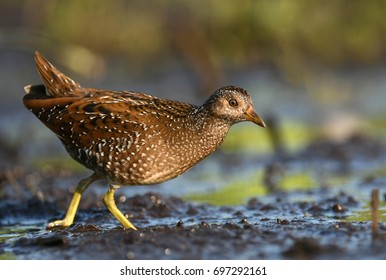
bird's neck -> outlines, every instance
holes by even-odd
[[[231,124],[225,120],[224,120],[213,115],[207,108],[203,107],[196,107],[192,112],[193,116],[192,121],[193,128],[199,140],[203,147],[207,147],[214,150],[221,145],[231,126]]]

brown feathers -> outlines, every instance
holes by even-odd
[[[108,179],[110,183],[118,185],[130,185],[158,183],[176,177],[210,154],[221,144],[231,125],[238,122],[249,120],[262,124],[261,120],[253,110],[252,100],[244,89],[232,86],[219,89],[201,107],[181,102],[162,99],[142,93],[127,91],[122,92],[84,88],[60,72],[36,51],[35,58],[37,68],[45,84],[25,87],[27,93],[23,100],[26,107],[51,130],[58,136],[69,153],[76,160],[97,173],[101,177]]]

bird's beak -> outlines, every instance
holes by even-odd
[[[265,123],[264,122],[260,117],[254,110],[252,106],[248,108],[245,113],[246,117],[246,120],[250,121],[264,128],[266,127]]]

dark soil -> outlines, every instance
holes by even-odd
[[[276,186],[270,195],[262,197],[252,197],[245,204],[237,206],[213,206],[188,202],[176,197],[150,193],[131,197],[117,196],[117,205],[140,230],[136,231],[123,229],[102,204],[102,196],[87,191],[82,199],[74,224],[66,230],[46,231],[45,226],[49,221],[62,218],[71,198],[71,191],[64,187],[51,188],[62,180],[75,179],[80,175],[58,170],[27,171],[20,166],[4,168],[1,175],[0,228],[0,254],[5,258],[28,259],[386,259],[385,222],[379,223],[379,234],[374,237],[370,220],[362,222],[349,220],[351,214],[366,207],[367,202],[359,200],[352,190],[339,190],[330,186],[323,186],[309,191],[283,192]],[[382,143],[368,138],[355,137],[343,144],[324,142],[314,143],[296,156],[274,157],[266,162],[266,180],[271,183],[270,176],[275,176],[275,166],[280,166],[279,170],[295,164],[308,165],[314,161],[330,164],[339,172],[355,172],[355,162],[384,161],[386,148]],[[367,193],[375,186],[380,189],[382,201],[385,194],[386,177],[373,175],[360,179],[355,189]],[[32,182],[39,182],[39,189],[34,188]]]

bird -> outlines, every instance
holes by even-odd
[[[148,185],[157,184],[175,178],[211,154],[220,146],[232,125],[239,122],[250,121],[262,127],[267,127],[255,110],[251,97],[243,88],[236,86],[227,86],[217,89],[201,106],[165,99],[135,91],[115,91],[83,87],[61,72],[39,53],[35,52],[34,56],[37,69],[42,79],[43,84],[25,86],[24,105],[49,129],[59,138],[69,155],[75,160],[93,172],[90,176],[81,180],[74,191],[70,205],[64,218],[48,223],[46,230],[64,229],[72,225],[83,193],[92,182],[101,179],[106,179],[109,186],[103,198],[104,205],[126,229],[138,230],[115,205],[114,192],[122,186]]]

